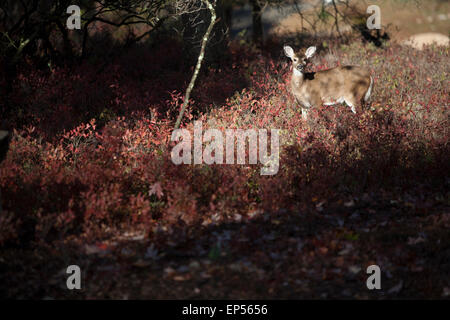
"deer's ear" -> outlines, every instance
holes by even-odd
[[[288,46],[284,46],[284,51],[286,56],[290,58],[292,58],[294,55],[294,49],[293,51],[292,47]]]
[[[312,57],[315,53],[316,51],[316,47],[314,46],[312,46],[308,48],[305,53],[306,58],[308,58],[308,59]]]

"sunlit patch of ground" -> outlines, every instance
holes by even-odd
[[[381,22],[383,27],[387,27],[391,39],[398,40],[403,40],[414,34],[427,32],[440,33],[444,35],[448,35],[450,30],[450,6],[449,2],[437,1],[433,0],[427,1],[401,1],[397,0],[391,1],[383,0],[375,3],[364,1],[351,1],[349,6],[340,3],[336,7],[338,14],[337,24],[340,32],[344,33],[351,30],[350,24],[360,23],[365,24],[364,13],[369,5],[374,4],[378,5],[381,10]],[[320,6],[313,10],[306,10],[301,14],[295,13],[284,18],[275,26],[271,29],[271,34],[279,36],[294,34],[298,32],[317,33],[326,33],[337,34],[336,21],[334,17],[337,14],[333,6],[327,6],[325,13]],[[348,17],[348,21],[344,21],[341,15]]]

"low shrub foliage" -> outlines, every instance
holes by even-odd
[[[320,52],[310,68],[315,71],[346,64],[366,65],[371,69],[375,82],[370,107],[353,114],[347,106],[322,107],[311,112],[308,122],[301,120],[300,111],[289,91],[288,81],[291,71],[279,45],[273,48],[274,55],[263,54],[250,47],[231,45],[231,60],[214,69],[204,66],[181,127],[193,130],[193,119],[202,119],[204,128],[231,129],[281,129],[279,174],[261,177],[258,165],[174,165],[170,159],[172,129],[192,69],[179,59],[180,46],[175,42],[168,41],[150,51],[138,47],[115,59],[99,73],[98,64],[87,61],[80,65],[43,71],[23,66],[8,102],[14,109],[2,107],[2,120],[14,129],[10,150],[0,169],[0,185],[5,213],[0,217],[0,243],[35,241],[48,242],[74,236],[97,238],[107,237],[127,228],[144,229],[149,237],[162,228],[169,232],[175,226],[206,226],[240,218],[251,219],[260,213],[314,208],[317,202],[374,191],[401,188],[439,188],[448,183],[449,162],[449,55],[448,48],[429,47],[421,51],[393,44],[380,49],[357,42],[348,45],[330,44]]]

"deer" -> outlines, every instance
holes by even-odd
[[[284,54],[292,61],[293,72],[291,80],[291,91],[301,108],[303,120],[307,120],[309,110],[323,104],[328,106],[338,104],[345,102],[350,107],[352,112],[356,114],[356,107],[364,107],[369,100],[373,89],[373,78],[367,69],[357,66],[341,66],[321,71],[310,73],[305,73],[304,70],[311,57],[313,57],[316,51],[316,46],[311,46],[306,50],[304,56],[295,54],[294,50],[290,46],[284,45]]]

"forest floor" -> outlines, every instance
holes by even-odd
[[[3,296],[19,298],[62,299],[323,299],[403,299],[445,299],[450,297],[450,281],[448,273],[450,269],[450,213],[442,198],[442,190],[421,186],[414,190],[404,190],[395,194],[383,193],[367,195],[360,199],[330,201],[298,212],[259,213],[247,220],[207,228],[175,229],[170,233],[161,232],[151,240],[144,240],[140,234],[126,234],[123,238],[87,245],[80,240],[54,248],[36,250],[14,249],[3,251],[1,277]],[[76,263],[82,270],[82,290],[69,291],[66,286],[66,269],[60,267]],[[381,267],[381,290],[369,290],[366,285],[367,278],[366,267],[373,264]]]

